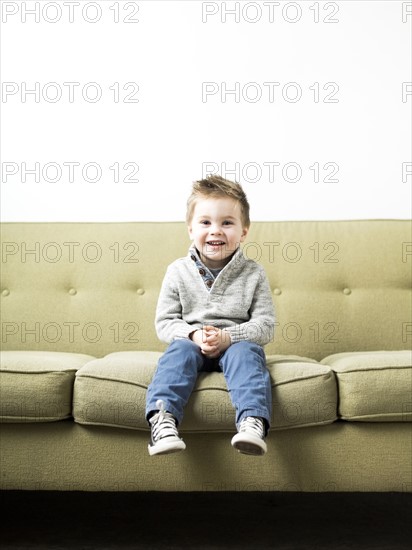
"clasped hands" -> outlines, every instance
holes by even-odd
[[[208,325],[206,325],[191,334],[191,339],[200,347],[202,354],[209,358],[218,358],[231,344],[231,339],[230,335],[227,331]]]

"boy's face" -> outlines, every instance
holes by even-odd
[[[229,261],[231,256],[238,247],[240,243],[244,241],[248,231],[248,228],[243,227],[241,219],[241,206],[238,201],[229,197],[222,197],[210,198],[199,198],[196,203],[191,221],[188,228],[189,234],[200,254],[202,262],[209,268],[223,268]]]

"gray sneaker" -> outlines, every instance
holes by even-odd
[[[167,454],[183,450],[187,447],[184,442],[179,436],[176,424],[176,420],[173,415],[165,411],[163,401],[159,400],[156,403],[156,407],[159,407],[159,411],[150,417],[149,422],[151,426],[151,441],[148,447],[149,455]]]
[[[267,446],[264,440],[265,438],[265,428],[263,419],[256,417],[246,417],[242,419],[238,428],[238,433],[232,438],[231,442],[232,446],[240,452],[245,454],[259,456],[264,455],[267,451]]]

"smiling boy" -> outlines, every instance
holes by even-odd
[[[189,236],[193,242],[186,257],[178,259],[168,267],[159,296],[155,322],[158,337],[170,345],[160,359],[147,393],[146,417],[151,427],[151,441],[148,448],[150,455],[164,454],[186,449],[186,445],[179,436],[177,427],[182,421],[184,408],[193,390],[199,371],[222,371],[225,377],[232,403],[236,411],[236,424],[238,432],[231,440],[231,445],[241,453],[263,456],[267,449],[265,439],[270,425],[271,409],[271,385],[263,348],[273,337],[275,319],[269,283],[262,267],[243,255],[240,245],[246,238],[250,226],[248,201],[244,192],[239,184],[215,175],[194,183],[187,205],[187,221]]]

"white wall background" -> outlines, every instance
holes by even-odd
[[[196,0],[82,1],[2,1],[1,56],[2,71],[1,212],[2,221],[143,221],[183,220],[191,182],[213,171],[241,182],[248,194],[254,220],[405,218],[411,217],[411,108],[412,102],[411,49],[412,2],[391,1],[205,2]]]

